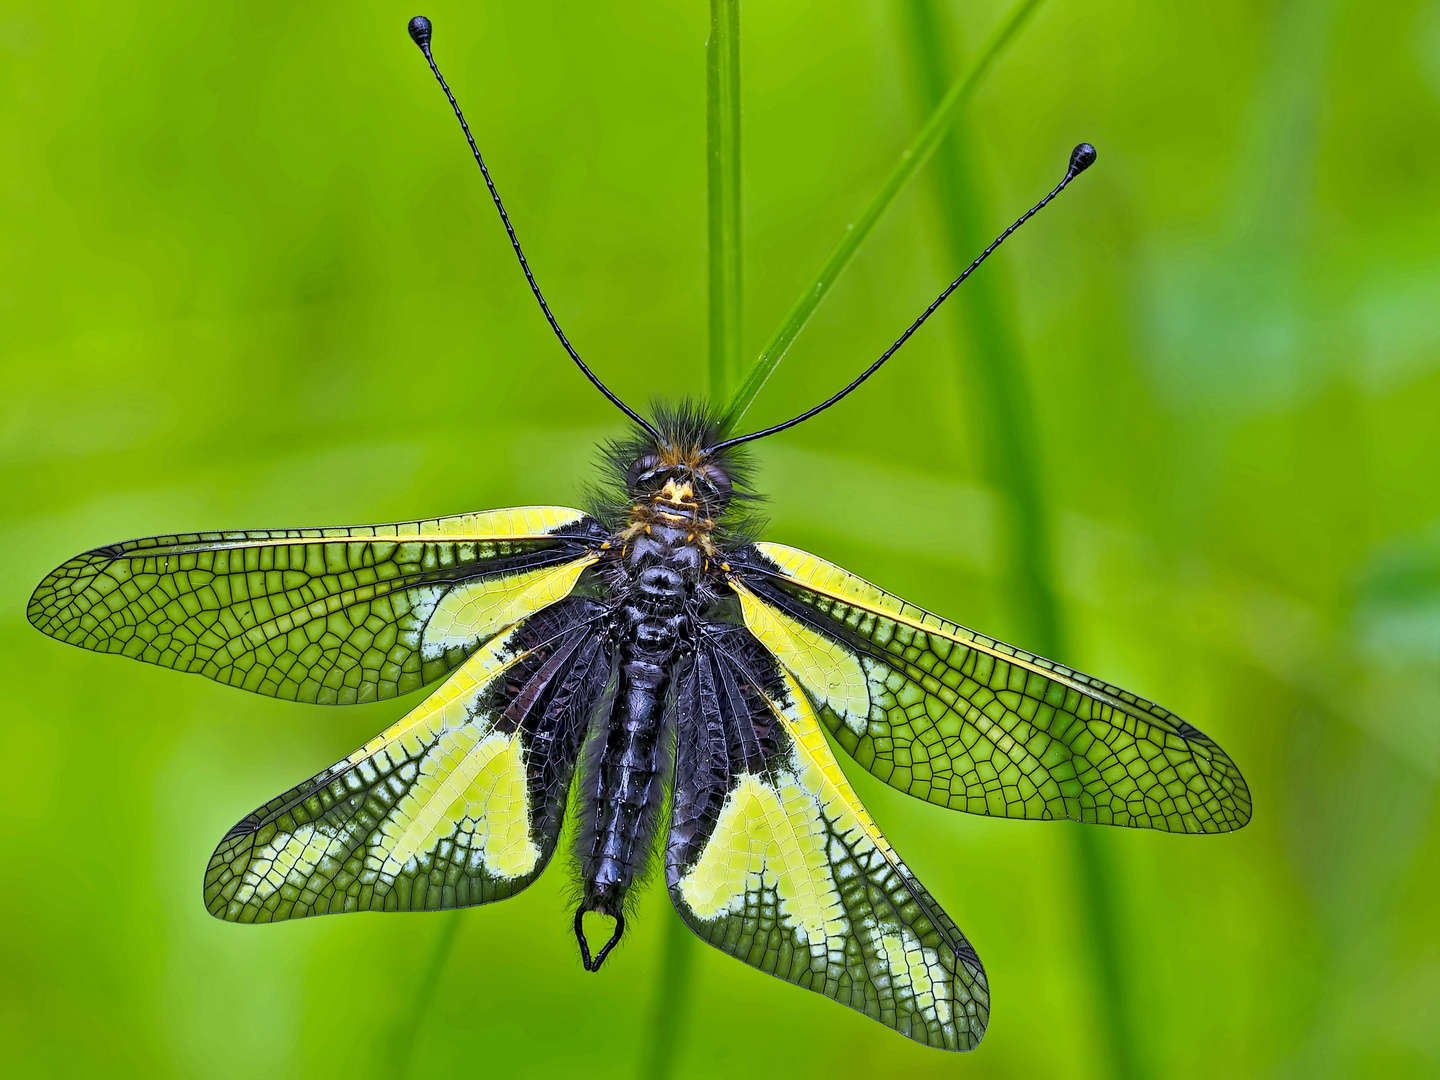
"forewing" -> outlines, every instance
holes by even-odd
[[[610,676],[608,640],[597,630],[605,608],[577,597],[561,603],[485,643],[429,697],[393,727],[344,760],[259,808],[226,834],[205,872],[204,901],[213,915],[233,922],[264,922],[346,911],[412,911],[471,906],[509,897],[533,881],[551,858],[562,823],[567,791],[590,712]]]
[[[781,545],[755,544],[755,556],[733,560],[745,624],[805,688],[832,734],[860,764],[893,787],[949,808],[1001,817],[1082,821],[1192,833],[1234,831],[1250,820],[1251,799],[1243,777],[1225,752],[1206,735],[1161,707],[1114,686],[981,635],[928,613],[815,556]]]
[[[28,618],[41,631],[67,643],[190,672],[269,696],[329,704],[371,701],[405,694],[451,671],[490,635],[569,593],[588,561],[587,521],[580,511],[559,507],[528,507],[377,526],[189,534],[147,538],[100,548],[75,557],[47,575],[29,601]]]
[[[989,1012],[987,979],[971,945],[885,841],[836,764],[811,704],[789,673],[765,677],[722,649],[701,649],[677,687],[678,735],[672,829],[667,849],[667,877],[676,911],[697,934],[721,950],[767,972],[841,1002],[926,1045],[953,1050],[972,1049],[983,1035]],[[740,724],[748,724],[755,757],[735,737]]]

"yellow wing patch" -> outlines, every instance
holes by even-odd
[[[843,909],[825,854],[826,831],[816,791],[806,790],[792,773],[784,773],[777,783],[753,774],[742,776],[729,794],[712,835],[695,866],[679,884],[683,896],[697,916],[707,920],[742,910],[747,895],[768,887],[776,890],[783,919],[810,941],[844,933]]]
[[[529,809],[522,749],[516,737],[493,732],[487,723],[473,723],[483,696],[499,676],[519,662],[524,654],[513,655],[508,634],[485,645],[433,694],[399,722],[348,759],[365,780],[416,762],[416,774],[384,823],[367,859],[374,870],[391,875],[459,830],[473,859],[495,876],[511,879],[533,870],[540,853],[529,837]]]
[[[598,560],[593,554],[568,563],[466,583],[452,588],[440,598],[427,622],[422,642],[422,650],[427,657],[443,656],[448,648],[464,648],[569,595],[583,571]]]
[[[542,855],[529,833],[529,801],[522,747],[517,737],[495,733],[483,737],[471,726],[444,733],[431,751],[420,760],[418,778],[382,826],[381,835],[369,860],[377,871],[394,875],[441,842],[460,834],[475,858],[496,877],[515,878],[531,872]]]
[[[828,745],[815,712],[790,674],[783,672],[791,703],[773,710],[792,740],[802,785],[814,792],[830,828],[863,866],[868,851],[880,856],[893,877],[908,878],[909,874],[879,830],[846,779]],[[915,933],[902,922],[883,922],[869,918],[858,927],[871,949],[884,958],[893,991],[901,998],[910,998],[915,1011],[953,1033],[952,993],[966,991],[954,987],[952,976],[940,962],[937,949],[924,947]]]
[[[541,856],[530,835],[530,810],[522,748],[516,735],[494,732],[488,718],[480,716],[484,693],[525,655],[514,653],[507,634],[477,650],[439,689],[394,726],[346,760],[356,781],[350,786],[399,785],[401,792],[363,849],[365,871],[391,882],[400,872],[434,856],[441,845],[462,853],[470,866],[498,879],[520,878],[534,870]],[[309,822],[288,833],[282,831],[250,854],[231,902],[243,905],[266,900],[288,882],[303,896],[314,875],[332,873],[354,845],[352,835]]]
[[[894,853],[853,790],[830,749],[814,710],[792,676],[786,671],[783,675],[790,700],[787,706],[772,705],[773,710],[792,741],[797,771],[801,785],[818,799],[826,819],[843,840],[853,844],[857,839],[891,860],[895,859]]]
[[[765,774],[745,774],[735,779],[699,857],[678,882],[678,894],[696,918],[708,923],[730,915],[753,921],[766,893],[776,897],[779,920],[805,945],[816,987],[830,993],[848,978],[867,981],[928,1029],[939,1030],[938,1044],[955,1048],[972,1044],[971,1021],[983,1007],[983,984],[970,975],[957,985],[954,954],[942,959],[938,941],[923,942],[911,923],[923,917],[932,936],[931,912],[915,912],[915,896],[925,896],[878,830],[837,765],[812,706],[794,676],[783,671],[788,703],[769,702],[788,737],[789,747]]]
[[[816,699],[825,703],[858,734],[866,732],[871,704],[867,676],[855,654],[832,640],[802,625],[759,599],[741,582],[731,579],[731,587],[738,594],[746,627],[798,678]]]

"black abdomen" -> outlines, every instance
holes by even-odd
[[[626,894],[650,856],[659,819],[666,772],[670,762],[671,733],[666,728],[666,703],[676,665],[688,647],[689,609],[702,558],[686,531],[657,525],[627,542],[620,562],[624,575],[617,593],[618,676],[614,697],[597,721],[588,746],[581,792],[580,862],[583,894],[581,909],[621,918]]]

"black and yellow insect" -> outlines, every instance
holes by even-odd
[[[586,969],[597,970],[624,933],[629,889],[659,846],[674,907],[699,937],[755,967],[838,1000],[927,1045],[960,1051],[977,1045],[989,1017],[987,977],[971,945],[881,835],[838,767],[831,741],[888,784],[942,807],[1009,818],[1062,819],[1199,834],[1235,830],[1250,818],[1250,797],[1238,769],[1215,743],[1168,711],[1126,691],[929,614],[811,554],[749,536],[742,446],[828,408],[875,371],[986,256],[1095,158],[1088,144],[1077,148],[1063,181],[966,270],[875,364],[836,396],[783,425],[732,438],[705,408],[681,407],[645,420],[606,389],[569,345],[539,291],[473,139],[469,141],[536,298],[572,360],[635,424],[633,436],[610,447],[610,490],[587,511],[555,506],[524,507],[380,526],[182,534],[129,541],[80,554],[45,577],[28,605],[31,623],[60,641],[191,672],[265,695],[326,705],[382,700],[445,680],[399,723],[348,757],[248,814],[222,839],[204,875],[205,906],[229,922],[267,922],[335,912],[436,910],[488,903],[517,893],[542,873],[573,814],[581,894],[573,926]],[[587,912],[614,920],[609,941],[592,956],[582,921]],[[409,27],[442,85],[425,19]]]

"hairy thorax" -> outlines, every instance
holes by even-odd
[[[687,615],[698,598],[699,586],[716,564],[715,522],[707,516],[688,483],[668,480],[660,491],[631,505],[628,524],[616,538],[624,581],[622,614],[635,633],[634,643],[662,649],[679,642]]]
[[[644,537],[654,536],[659,529],[669,546],[693,546],[708,559],[715,557],[714,538],[717,522],[707,517],[689,482],[668,479],[662,489],[651,497],[636,501],[630,508],[630,524],[619,536],[626,553]]]

